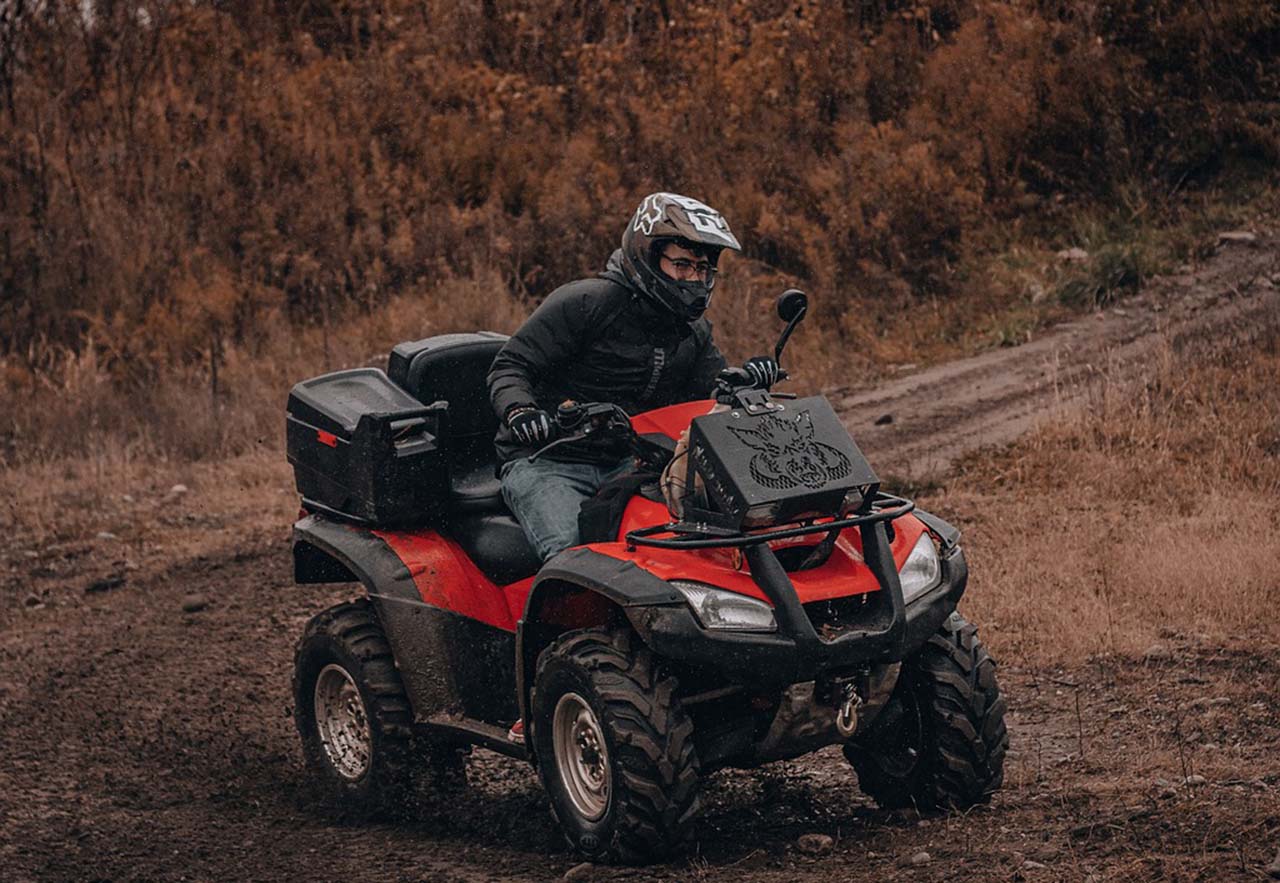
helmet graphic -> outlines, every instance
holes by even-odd
[[[740,244],[719,212],[698,200],[672,193],[658,192],[645,197],[623,234],[621,243],[623,268],[637,288],[661,307],[684,321],[693,322],[703,315],[710,303],[715,277],[714,270],[722,249],[741,250]],[[669,275],[660,268],[661,250],[672,242],[706,257],[712,269],[704,278],[679,280]]]

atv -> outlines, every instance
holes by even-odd
[[[296,722],[307,764],[326,789],[350,808],[403,808],[418,788],[465,779],[464,756],[474,745],[535,764],[569,845],[591,861],[647,862],[670,854],[691,831],[703,778],[721,767],[749,768],[840,743],[863,791],[885,808],[962,809],[984,801],[1000,786],[1008,740],[994,664],[971,625],[955,611],[969,575],[956,528],[885,490],[826,400],[753,389],[739,368],[722,373],[716,400],[677,404],[630,416],[608,403],[566,403],[557,415],[561,436],[541,452],[593,433],[624,433],[636,452],[636,480],[608,486],[582,508],[585,543],[541,563],[502,500],[492,444],[498,422],[488,401],[486,374],[505,336],[483,332],[438,336],[394,347],[386,370],[363,368],[326,374],[293,387],[287,415],[288,447],[303,508],[292,534],[297,583],[361,583],[363,596],[315,615],[297,645],[293,686]],[[651,479],[675,457],[688,459],[679,505],[671,505]],[[792,290],[778,300],[784,327],[775,357],[808,310],[804,294]]]

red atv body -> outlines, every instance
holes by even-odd
[[[955,609],[969,575],[954,527],[864,483],[856,508],[750,527],[678,523],[649,487],[628,499],[614,538],[566,550],[542,566],[503,503],[492,456],[493,418],[483,378],[503,339],[496,334],[447,335],[396,347],[387,375],[358,368],[299,384],[290,405],[290,453],[308,512],[294,527],[295,574],[299,583],[357,582],[365,596],[322,613],[311,622],[298,647],[295,677],[296,718],[308,763],[341,799],[360,806],[404,802],[414,788],[461,776],[465,749],[477,745],[536,763],[568,842],[591,859],[642,861],[664,855],[689,834],[702,778],[719,766],[752,766],[841,742],[864,790],[885,806],[963,807],[986,799],[1000,783],[1007,739],[993,662]],[[631,427],[652,451],[669,451],[696,419],[711,426],[711,400],[674,405],[631,417]],[[759,395],[735,401],[734,417],[766,409],[785,419],[820,399],[786,402]],[[408,481],[426,489],[399,511],[376,512],[377,498],[401,492]],[[426,524],[405,524],[415,510],[426,512]],[[752,476],[771,476],[757,458]],[[747,474],[747,461],[722,468]]]

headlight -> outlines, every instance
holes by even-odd
[[[772,608],[761,601],[701,583],[673,579],[670,584],[684,596],[703,627],[708,629],[750,632],[775,632],[777,627]]]
[[[937,584],[941,576],[939,559],[930,535],[926,531],[920,537],[899,572],[900,582],[903,594],[904,603],[909,603]]]

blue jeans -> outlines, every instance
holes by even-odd
[[[579,511],[583,502],[593,496],[601,485],[628,472],[634,465],[633,459],[628,457],[616,464],[609,465],[563,462],[541,459],[531,463],[526,457],[510,461],[502,466],[501,473],[503,497],[536,551],[544,561],[562,550],[579,544]]]

